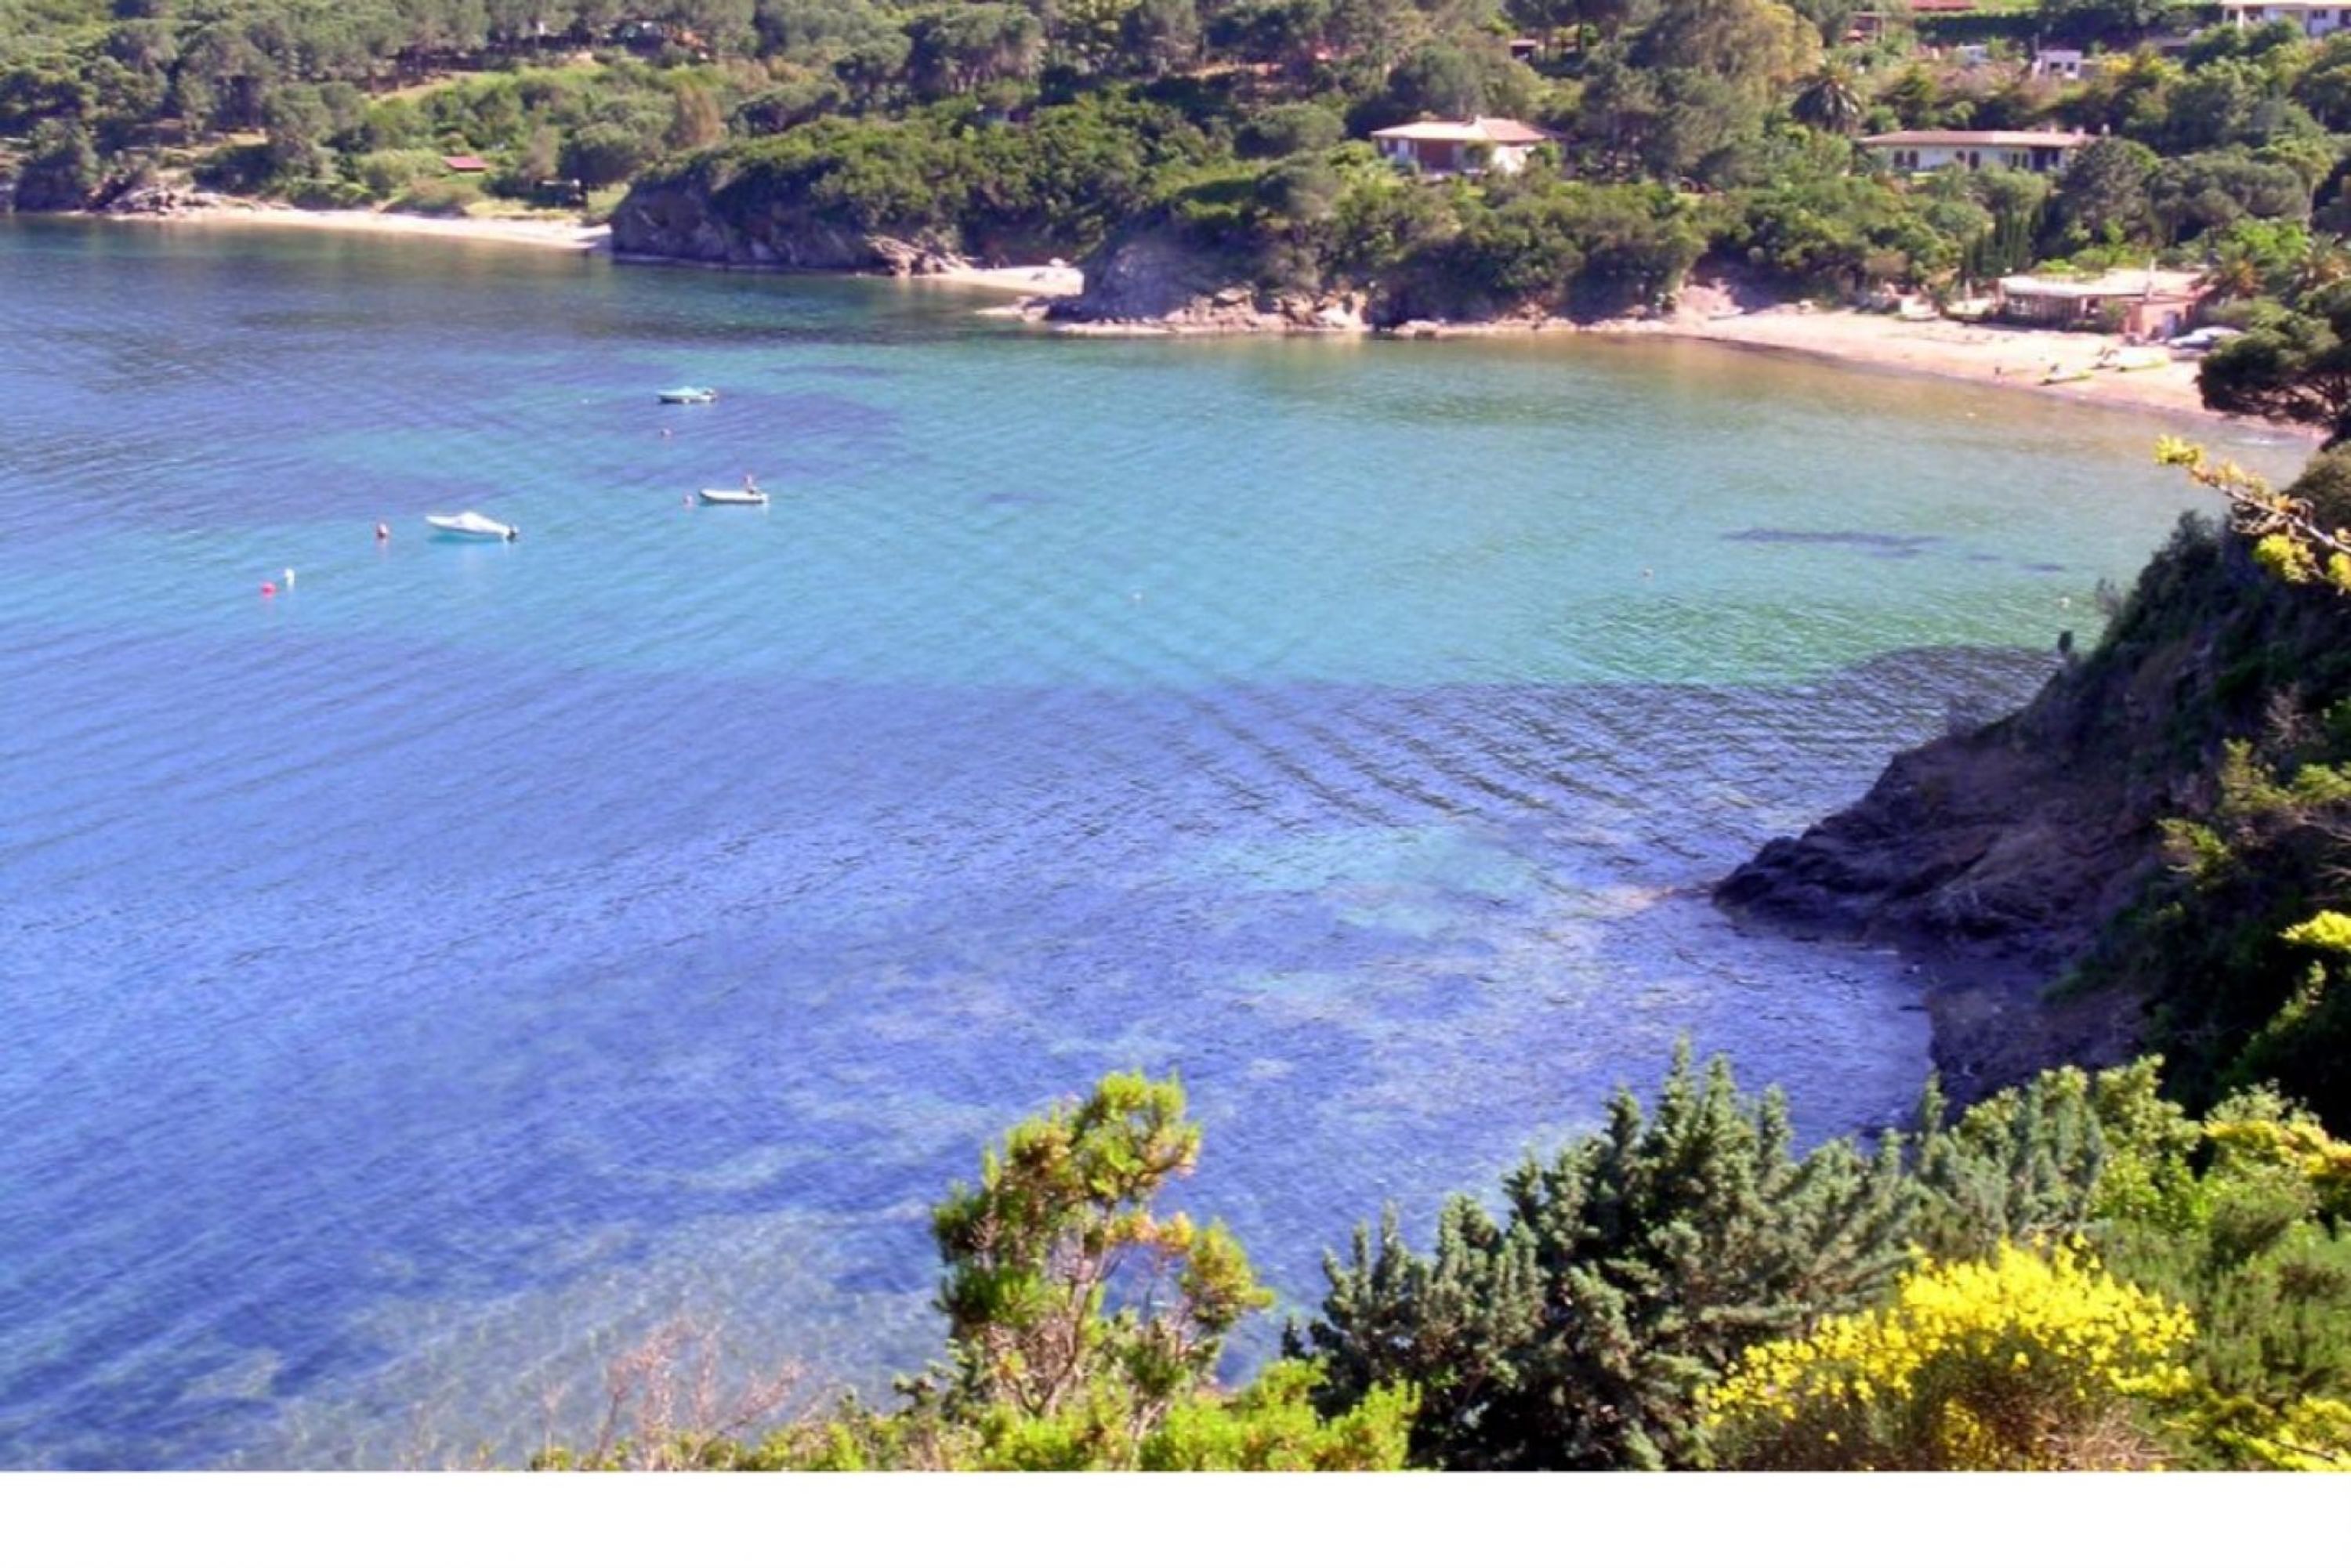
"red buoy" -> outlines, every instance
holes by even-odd
[[[274,597],[277,591],[277,584],[272,581],[265,581],[261,586],[261,595],[266,598]]]

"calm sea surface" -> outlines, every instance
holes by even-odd
[[[797,1357],[822,1379],[867,1380],[935,1353],[925,1207],[1006,1123],[1117,1066],[1182,1070],[1207,1138],[1186,1205],[1230,1220],[1294,1309],[1317,1298],[1319,1252],[1392,1199],[1418,1236],[1445,1190],[1486,1188],[1520,1152],[1593,1124],[1612,1084],[1653,1084],[1679,1035],[1789,1089],[1812,1135],[1899,1113],[1925,1069],[1924,1025],[1891,957],[1733,935],[1702,891],[1750,851],[1864,789],[1891,750],[2031,686],[2059,629],[2095,632],[2094,584],[2131,575],[2189,496],[2147,460],[2156,424],[2018,397],[1667,345],[1061,341],[977,317],[968,293],[620,268],[587,258],[379,240],[17,225],[0,238],[0,1466],[344,1466],[513,1453],[582,1415],[605,1357],[674,1312],[720,1322],[740,1365]],[[431,542],[421,514],[474,507],[524,530],[513,547]],[[755,473],[772,511],[687,510],[684,492]],[[724,388],[714,408],[658,408],[652,391],[684,380]]]

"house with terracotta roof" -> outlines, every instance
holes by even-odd
[[[1871,150],[1889,169],[1906,172],[1923,172],[1952,165],[1972,169],[1996,168],[2050,172],[2063,169],[2074,154],[2096,138],[2083,131],[1920,130],[1896,131],[1859,138],[1859,144]]]
[[[1547,132],[1516,120],[1478,117],[1464,121],[1421,120],[1375,131],[1371,137],[1380,155],[1425,176],[1475,176],[1491,172],[1515,172],[1523,168],[1530,151],[1554,139]]]

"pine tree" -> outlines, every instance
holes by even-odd
[[[1629,1092],[1614,1099],[1606,1130],[1568,1145],[1545,1165],[1531,1158],[1505,1181],[1505,1213],[1498,1221],[1465,1197],[1447,1204],[1431,1255],[1413,1252],[1390,1213],[1375,1247],[1359,1227],[1350,1265],[1325,1259],[1331,1289],[1318,1318],[1286,1333],[1288,1354],[1322,1361],[1325,1410],[1343,1410],[1380,1385],[1410,1382],[1424,1396],[1413,1435],[1413,1462],[1464,1469],[1653,1469],[1704,1462],[1695,1395],[1749,1345],[1802,1330],[1819,1316],[1866,1305],[1899,1270],[1917,1189],[1902,1169],[1900,1141],[1887,1138],[1871,1158],[1846,1139],[1823,1144],[1798,1160],[1782,1098],[1740,1096],[1727,1061],[1715,1060],[1701,1080],[1683,1050],[1648,1119]]]

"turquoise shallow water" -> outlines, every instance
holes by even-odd
[[[865,283],[637,271],[576,257],[347,238],[18,225],[0,240],[0,1464],[371,1465],[525,1445],[571,1420],[614,1344],[680,1309],[723,1320],[739,1359],[800,1358],[818,1378],[865,1379],[932,1353],[925,1207],[1007,1121],[1116,1065],[1182,1069],[1208,1135],[1188,1204],[1230,1219],[1293,1307],[1313,1300],[1318,1252],[1388,1199],[1423,1226],[1438,1197],[1594,1118],[1611,1084],[1652,1082],[1679,1034],[1790,1087],[1813,1134],[1899,1113],[1925,1067],[1923,1026],[1891,958],[1731,934],[1703,890],[1750,850],[1865,788],[1888,751],[2030,686],[2058,629],[2094,630],[2093,585],[2130,576],[2189,497],[2148,463],[2151,423],[1968,389],[1657,344],[1065,342],[978,318],[971,295]],[[470,506],[523,528],[512,548],[428,542],[420,515]],[[684,492],[754,472],[778,497],[768,513],[687,509]],[[714,408],[657,408],[651,390],[689,379],[726,389]]]

